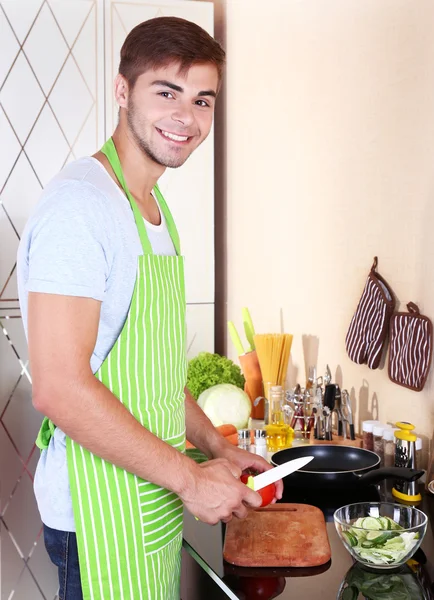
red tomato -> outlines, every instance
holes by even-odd
[[[262,498],[262,502],[261,507],[266,506],[271,503],[275,496],[275,484],[273,483],[258,491]],[[241,474],[241,481],[246,484],[250,475],[249,473]]]

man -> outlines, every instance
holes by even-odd
[[[167,167],[180,167],[209,134],[225,56],[218,43],[197,25],[177,18],[157,18],[138,25],[128,36],[122,48],[120,65],[114,91],[120,110],[118,127],[99,153],[69,164],[47,187],[27,225],[19,249],[19,290],[24,323],[27,329],[32,373],[34,406],[46,416],[37,441],[42,451],[35,479],[35,491],[44,526],[45,543],[51,559],[59,568],[60,600],[121,599],[176,600],[179,596],[183,505],[200,520],[212,524],[246,516],[248,508],[260,506],[261,497],[239,481],[242,470],[252,466],[262,471],[270,467],[265,461],[230,445],[220,436],[186,390],[185,327],[185,303],[183,265],[176,226],[156,183]],[[186,436],[212,460],[198,465],[184,454]],[[276,499],[282,496],[282,482],[277,486]]]

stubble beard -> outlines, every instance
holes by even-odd
[[[177,168],[183,165],[186,161],[189,155],[184,158],[183,156],[175,157],[171,157],[159,155],[153,150],[149,141],[139,134],[139,131],[146,131],[147,127],[147,123],[145,117],[138,117],[136,109],[133,102],[130,101],[127,112],[127,120],[128,126],[133,136],[135,141],[144,154],[159,165],[169,168]]]

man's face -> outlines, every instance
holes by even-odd
[[[140,148],[155,162],[165,167],[175,168],[181,166],[195,149],[204,141],[209,134],[213,119],[215,99],[218,85],[218,75],[216,67],[211,64],[193,65],[186,73],[180,74],[178,63],[168,67],[148,71],[139,76],[129,96],[126,109],[128,126]]]

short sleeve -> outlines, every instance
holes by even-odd
[[[112,252],[110,241],[110,224],[105,216],[104,203],[98,190],[91,185],[81,182],[67,182],[46,199],[32,216],[30,224],[28,252],[29,277],[27,283],[27,291],[87,297],[102,301],[105,295],[107,278],[109,274]]]

